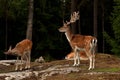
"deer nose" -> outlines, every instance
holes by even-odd
[[[8,52],[4,52],[4,54],[8,54]]]
[[[58,31],[61,32],[61,29],[59,27]]]

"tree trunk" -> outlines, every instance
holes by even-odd
[[[5,39],[5,48],[7,51],[8,39],[8,5],[7,0],[5,0],[5,24],[6,22],[5,27],[5,32],[6,30]],[[7,54],[5,57],[7,61]]]
[[[104,32],[104,0],[102,0],[101,4],[102,8],[102,32]],[[103,38],[103,54],[104,52],[104,36]]]
[[[34,0],[29,0],[29,5],[28,9],[29,9],[28,17],[27,30],[26,34],[26,38],[32,40],[32,31],[33,19],[33,6]]]
[[[80,13],[81,15],[80,9],[82,5],[85,5],[83,4],[87,1],[85,0],[78,0],[77,2],[78,6],[77,7],[79,11],[79,15],[78,28],[78,33],[81,34],[81,30],[82,32],[81,27],[80,24],[81,26],[80,19]]]
[[[97,37],[97,10],[98,0],[94,0],[94,36]]]
[[[94,22],[93,20],[94,24],[93,22],[94,26],[94,35],[97,39],[97,12],[98,0],[94,0]],[[98,47],[97,46],[96,51],[98,51]]]

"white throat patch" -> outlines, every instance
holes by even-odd
[[[67,39],[70,43],[70,40],[66,32],[65,34]]]

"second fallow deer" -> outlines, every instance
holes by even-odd
[[[8,51],[4,53],[8,55],[13,55],[17,56],[17,60],[15,70],[18,70],[18,69],[19,57],[21,57],[20,64],[20,69],[19,70],[21,70],[23,69],[23,65],[21,65],[25,62],[25,69],[30,68],[30,63],[31,57],[29,56],[31,56],[32,42],[31,40],[25,39],[21,41],[22,42],[17,43],[15,47],[12,49],[11,46],[10,46]],[[24,60],[25,60],[26,61],[24,61]]]
[[[76,22],[77,19],[78,21],[79,17],[79,12],[73,12],[75,13],[71,14],[71,18],[69,22],[64,23],[62,27],[59,28],[59,29],[60,32],[64,32],[69,43],[72,48],[72,50],[73,50],[75,54],[74,57],[74,62],[73,66],[78,66],[80,63],[80,59],[79,55],[80,57],[79,53],[80,51],[84,51],[89,59],[90,61],[88,70],[93,69],[94,69],[95,63],[95,53],[94,55],[97,43],[97,39],[95,37],[91,36],[88,35],[88,36],[77,34],[73,34],[70,29],[70,24]]]

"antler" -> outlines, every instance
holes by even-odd
[[[73,14],[71,14],[71,18],[69,22],[67,20],[66,22],[68,26],[70,24],[76,22],[76,20],[79,20],[79,11],[77,12],[73,12]]]
[[[71,14],[71,17],[70,22],[72,23],[77,21],[75,20],[79,20],[79,11],[77,12],[73,12],[73,14]]]

